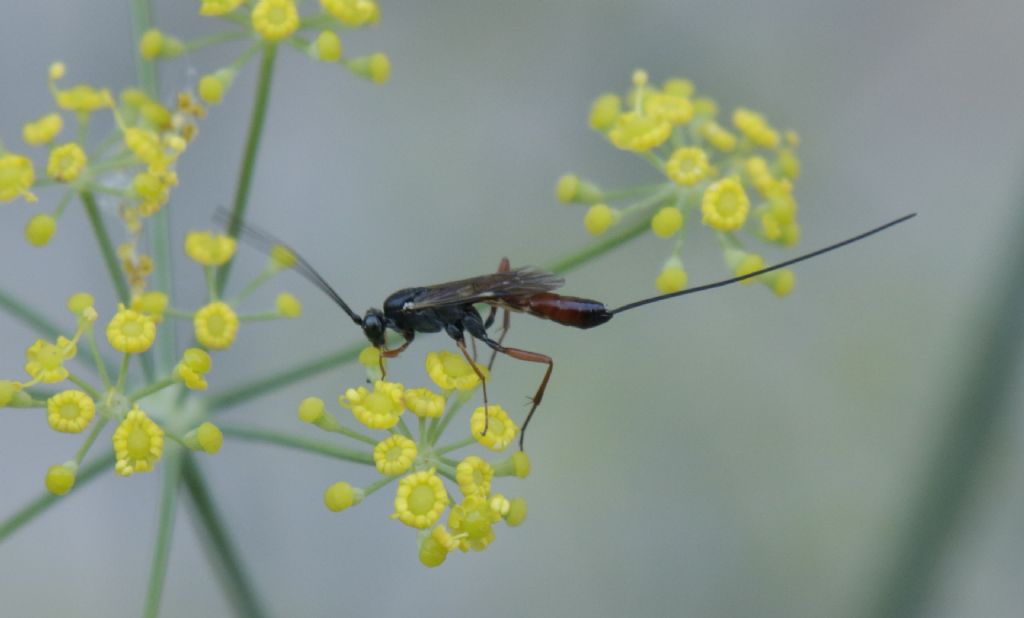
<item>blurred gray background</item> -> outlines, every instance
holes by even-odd
[[[683,74],[727,109],[747,105],[802,135],[803,174],[796,187],[808,250],[914,210],[919,219],[879,237],[799,267],[797,292],[781,302],[760,286],[730,288],[636,311],[590,333],[519,317],[508,341],[554,355],[557,368],[527,445],[535,470],[526,481],[503,479],[496,489],[528,498],[530,517],[519,529],[500,528],[494,545],[481,554],[455,554],[438,570],[418,565],[413,531],[393,521],[390,489],[339,516],[322,508],[321,491],[336,480],[367,482],[373,475],[353,465],[269,446],[229,441],[219,456],[200,459],[263,601],[278,616],[525,615],[861,616],[877,604],[948,419],[995,288],[1021,284],[1001,277],[1011,213],[1022,206],[1024,6],[1018,2],[788,0],[754,3],[692,2],[383,2],[380,26],[343,37],[347,55],[387,51],[394,65],[391,83],[379,87],[282,49],[250,209],[252,219],[296,244],[359,312],[403,286],[464,277],[492,269],[504,254],[515,264],[544,264],[589,242],[578,210],[555,203],[555,178],[570,170],[612,186],[650,182],[655,177],[639,159],[617,151],[586,127],[588,105],[599,92],[625,89],[632,69],[644,66],[656,80]],[[0,613],[7,615],[134,615],[142,606],[157,514],[160,474],[121,479],[109,472],[0,544]],[[945,537],[923,611],[930,616],[1017,616],[1024,601],[1023,415],[1000,422],[951,535]],[[46,66],[56,58],[69,62],[68,85],[82,81],[121,89],[135,79],[126,3],[12,2],[0,24],[1,136],[20,151],[20,125],[53,107],[45,85]],[[0,206],[1,284],[70,326],[62,305],[72,291],[92,290],[104,317],[114,310],[110,286],[80,206],[72,205],[49,249],[28,248],[21,229],[35,207],[19,202]],[[302,320],[245,325],[234,349],[215,357],[211,392],[337,349],[361,336],[335,307],[295,274],[277,279],[248,305],[257,311],[286,289],[306,302]],[[202,134],[183,159],[171,209],[176,248],[187,229],[209,227],[212,210],[231,201],[257,67],[250,65],[202,126]],[[0,412],[0,518],[38,494],[46,467],[70,457],[81,440],[52,433],[41,415],[7,409]],[[570,274],[565,291],[619,304],[648,295],[669,244],[646,236]],[[230,611],[184,508],[178,514],[163,615],[220,615]],[[295,403],[311,393],[330,401],[361,378],[361,368],[349,365],[231,411],[223,418],[323,438],[294,419]],[[236,47],[205,51],[160,67],[166,99],[241,51]],[[515,411],[542,374],[534,365],[501,361],[492,399]],[[711,235],[692,227],[685,256],[692,285],[726,275]],[[220,26],[196,15],[195,3],[157,2],[157,24],[190,39]],[[0,314],[0,377],[20,377],[24,351],[36,336]],[[424,337],[392,370],[406,384],[424,383],[423,354],[450,344],[438,336]],[[175,305],[192,308],[204,299],[200,269],[178,258]],[[263,257],[243,249],[234,284],[259,271]],[[56,194],[41,192],[50,209]]]

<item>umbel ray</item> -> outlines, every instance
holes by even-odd
[[[485,409],[488,404],[485,378],[466,347],[466,334],[491,348],[494,354],[500,353],[520,360],[548,365],[534,397],[520,433],[519,447],[523,448],[526,429],[542,399],[553,369],[553,359],[548,355],[503,345],[510,321],[510,312],[525,313],[575,328],[588,329],[606,323],[618,314],[658,302],[736,283],[810,259],[864,239],[912,218],[917,214],[912,213],[847,239],[754,272],[679,291],[638,300],[612,309],[600,301],[555,293],[564,283],[562,277],[532,266],[511,268],[507,258],[502,259],[497,272],[433,285],[404,288],[386,297],[382,309],[369,308],[363,316],[358,315],[308,262],[290,247],[267,232],[249,224],[234,222],[242,239],[267,254],[276,246],[281,246],[295,257],[294,269],[324,292],[360,327],[371,344],[380,350],[382,358],[395,358],[410,345],[417,333],[445,332],[453,340],[481,380]],[[491,337],[487,330],[493,325],[498,309],[504,314],[498,339]],[[404,338],[400,346],[388,350],[385,341],[388,329]],[[488,305],[490,311],[485,319],[475,305]],[[230,215],[220,210],[217,217],[226,221]]]

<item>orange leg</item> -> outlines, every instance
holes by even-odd
[[[515,348],[504,347],[497,342],[486,341],[494,350],[520,360],[538,363],[544,363],[548,365],[543,378],[538,389],[531,400],[532,404],[521,429],[519,444],[521,451],[524,447],[525,434],[527,427],[542,399],[553,370],[553,359],[546,355]]]
[[[485,377],[476,364],[474,359],[470,357],[464,339],[456,340],[457,345],[472,368],[477,375],[481,382],[484,404],[484,409],[485,425],[481,435],[486,435],[489,424],[488,403],[488,399],[486,381]]]
[[[394,358],[400,355],[412,342],[412,337],[407,337],[404,342],[400,347],[390,350],[382,346],[378,348],[380,352],[379,361],[379,366],[381,370],[382,378],[386,377],[386,371],[384,363],[384,358]]]

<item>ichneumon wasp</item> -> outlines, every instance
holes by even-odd
[[[913,218],[917,213],[911,213],[850,238],[754,272],[683,290],[642,299],[611,309],[600,301],[555,293],[564,283],[562,277],[531,266],[512,268],[506,257],[502,259],[497,272],[434,285],[405,288],[393,293],[385,299],[382,309],[371,308],[362,316],[358,315],[308,262],[290,247],[267,232],[249,224],[235,222],[241,238],[261,251],[269,253],[274,246],[281,246],[295,258],[294,269],[324,292],[360,327],[371,344],[380,350],[383,371],[383,358],[395,358],[410,345],[417,333],[444,332],[452,338],[481,381],[485,409],[488,404],[486,382],[466,344],[466,334],[493,349],[490,366],[498,352],[523,361],[546,364],[546,369],[521,429],[519,445],[523,449],[526,428],[542,399],[553,369],[553,359],[548,355],[503,345],[512,312],[525,313],[575,328],[588,329],[606,323],[616,315],[642,306],[739,282],[801,262],[856,242]],[[496,340],[487,332],[493,324],[498,310],[504,312],[501,332]],[[395,331],[404,340],[397,348],[387,349],[385,341],[387,330]],[[480,304],[490,306],[485,319],[475,306]],[[224,211],[217,213],[220,219],[229,219]]]

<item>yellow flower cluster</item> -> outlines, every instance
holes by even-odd
[[[659,86],[651,82],[647,72],[638,69],[633,75],[632,86],[625,94],[605,93],[593,100],[588,123],[618,149],[635,153],[655,167],[662,179],[657,185],[606,191],[596,183],[568,174],[559,179],[555,193],[561,203],[586,205],[583,226],[593,235],[602,235],[624,221],[647,221],[654,235],[674,241],[671,253],[654,282],[659,291],[669,294],[683,289],[689,281],[680,255],[688,217],[699,207],[701,224],[715,232],[725,251],[742,247],[739,233],[746,231],[757,239],[787,247],[795,245],[800,237],[793,187],[801,168],[795,150],[799,140],[794,132],[777,130],[761,113],[745,108],[736,108],[729,121],[720,121],[717,102],[698,93],[690,81],[680,78],[668,79]],[[786,271],[784,284],[776,284],[777,276],[758,278],[781,296],[792,289],[793,273]],[[758,225],[747,225],[753,219]]]
[[[428,353],[425,363],[427,374],[442,393],[426,388],[406,388],[400,383],[377,379],[372,389],[362,386],[348,389],[338,400],[341,406],[349,409],[362,428],[389,431],[389,436],[378,440],[347,427],[332,413],[326,410],[323,401],[315,397],[305,398],[298,407],[299,420],[372,446],[372,454],[347,457],[373,465],[383,477],[363,489],[342,481],[333,484],[324,492],[324,503],[330,511],[342,511],[359,503],[367,496],[396,480],[392,518],[419,531],[419,557],[424,566],[440,565],[452,550],[483,550],[494,540],[494,524],[504,521],[512,527],[524,521],[526,510],[523,499],[508,499],[491,491],[495,477],[512,476],[524,479],[529,472],[529,460],[522,451],[492,463],[478,455],[468,455],[459,460],[449,459],[448,453],[474,444],[499,453],[513,444],[520,430],[501,406],[493,403],[477,407],[469,419],[469,436],[443,446],[439,440],[461,407],[470,399],[481,382],[476,370],[488,377],[486,369],[478,364],[475,369],[461,354],[441,351]],[[380,355],[373,347],[365,349],[359,358],[369,371],[379,370]],[[402,417],[406,410],[413,413],[418,429],[416,436]],[[456,487],[461,501],[452,497]],[[440,523],[447,511],[447,526]],[[455,487],[446,486],[445,479]]]

